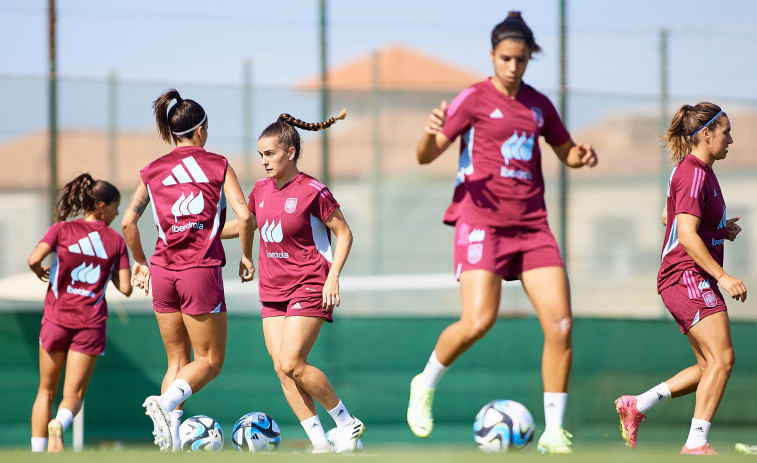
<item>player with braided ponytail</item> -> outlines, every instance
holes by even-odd
[[[296,127],[308,130],[324,130],[347,116],[343,109],[339,116],[320,123],[306,123],[285,113],[263,131],[258,140],[258,150],[268,177],[257,182],[249,196],[248,207],[260,232],[259,261],[259,294],[262,305],[263,328],[266,345],[287,400],[311,441],[314,453],[353,451],[364,430],[364,423],[350,415],[323,372],[308,363],[307,358],[324,322],[333,322],[332,312],[340,303],[339,276],[349,253],[352,241],[352,233],[336,201],[327,187],[311,176],[299,171],[297,164],[300,154],[300,138]],[[315,400],[327,409],[337,426],[329,443],[315,408]],[[222,238],[231,238],[237,236],[237,223],[231,220],[223,229]],[[336,236],[337,242],[332,256],[330,231]]]
[[[59,190],[61,194],[56,211],[57,221],[47,231],[28,259],[28,265],[41,281],[49,281],[45,300],[39,339],[39,361],[40,383],[32,411],[31,426],[32,435],[31,444],[33,452],[59,452],[63,450],[62,435],[80,409],[97,359],[105,350],[107,306],[104,296],[108,282],[113,281],[117,289],[127,296],[131,294],[129,259],[124,238],[108,226],[117,217],[121,193],[107,181],[93,179],[89,173],[78,176]],[[62,399],[55,417],[51,419],[51,407],[56,395],[59,380],[64,364],[66,365]],[[56,256],[52,267],[42,265],[42,261],[53,252]],[[77,216],[83,217],[70,221],[66,220]]]

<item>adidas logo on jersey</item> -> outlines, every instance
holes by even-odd
[[[280,243],[283,238],[283,233],[282,229],[281,220],[277,225],[274,219],[269,225],[267,219],[261,230],[261,236],[263,240],[267,243],[271,242]]]
[[[490,118],[495,119],[499,119],[503,118],[503,115],[499,108],[496,108],[489,116]]]
[[[201,213],[204,208],[204,199],[201,191],[196,198],[193,193],[190,193],[189,197],[185,197],[183,192],[180,197],[172,206],[171,211],[177,221],[179,217],[190,215],[196,215]]]
[[[165,186],[175,185],[178,183],[205,183],[210,182],[194,158],[190,156],[191,157],[184,158],[181,163],[175,166],[172,170],[173,175],[169,174],[162,182]]]
[[[298,302],[296,303],[292,306],[292,309],[302,309],[301,304]]]
[[[78,243],[68,246],[68,250],[72,253],[77,254],[83,254],[89,256],[96,256],[102,259],[107,259],[108,257],[107,253],[105,250],[99,233],[95,231],[90,233],[85,237],[78,240]]]
[[[76,283],[78,281],[90,284],[93,284],[99,281],[101,273],[100,264],[95,267],[91,264],[87,265],[88,263],[84,262],[71,271],[71,279],[72,283]]]
[[[261,202],[258,207],[261,208],[265,207],[264,206],[264,201],[261,201]]]

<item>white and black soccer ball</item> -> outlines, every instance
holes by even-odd
[[[179,433],[182,451],[219,451],[223,449],[224,437],[221,426],[212,418],[204,415],[196,415],[184,420],[180,426]]]
[[[245,451],[254,452],[270,452],[276,450],[280,444],[281,439],[280,434],[280,429],[275,420],[265,413],[261,412],[252,412],[244,415],[234,424],[232,435],[232,442],[234,447],[241,452]]]
[[[534,433],[534,422],[532,416],[526,407],[516,401],[508,400],[495,400],[485,405],[476,416],[473,427],[475,441],[480,449],[485,452],[504,452],[509,450],[519,450],[524,448],[532,441]]]

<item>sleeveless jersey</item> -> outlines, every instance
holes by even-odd
[[[48,244],[57,255],[50,270],[49,283],[44,303],[44,318],[58,325],[73,329],[102,327],[108,316],[105,291],[113,270],[130,269],[129,259],[124,238],[102,221],[88,221],[78,219],[70,222],[57,222],[48,229],[41,241]]]
[[[661,255],[662,261],[658,276],[658,292],[679,281],[684,271],[694,269],[702,274],[706,274],[692,259],[678,241],[677,214],[684,213],[699,217],[700,225],[697,232],[713,259],[721,266],[723,266],[724,244],[726,225],[726,208],[725,201],[715,174],[709,166],[694,156],[688,155],[674,169],[670,178],[667,199],[667,213],[666,232]],[[706,289],[699,287],[700,291]]]
[[[548,98],[524,82],[514,100],[493,87],[491,80],[487,79],[464,90],[450,103],[442,132],[451,141],[462,135],[457,179],[453,199],[444,216],[444,223],[453,224],[459,219],[468,223],[503,227],[524,226],[545,223],[547,214],[544,198],[544,182],[541,164],[541,154],[537,140],[542,134],[549,145],[560,145],[569,140],[570,136]]]
[[[321,293],[332,262],[332,251],[329,230],[324,223],[339,206],[337,202],[328,189],[314,178],[304,173],[300,173],[291,181],[278,190],[274,179],[268,178],[259,180],[250,194],[248,206],[256,221],[260,236],[258,267],[260,300],[264,302],[287,301],[295,297],[308,296]]]
[[[188,268],[225,265],[225,254],[220,240],[219,227],[225,222],[226,210],[226,201],[223,189],[228,162],[225,157],[208,152],[199,147],[190,146],[177,148],[146,166],[140,173],[143,183],[147,186],[158,236],[150,263],[171,270],[180,270]]]

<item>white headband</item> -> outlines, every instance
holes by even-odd
[[[202,119],[198,124],[191,128],[187,130],[180,132],[172,132],[172,134],[177,136],[182,135],[189,133],[193,131],[199,127],[202,126],[206,119],[207,115],[206,112]]]

